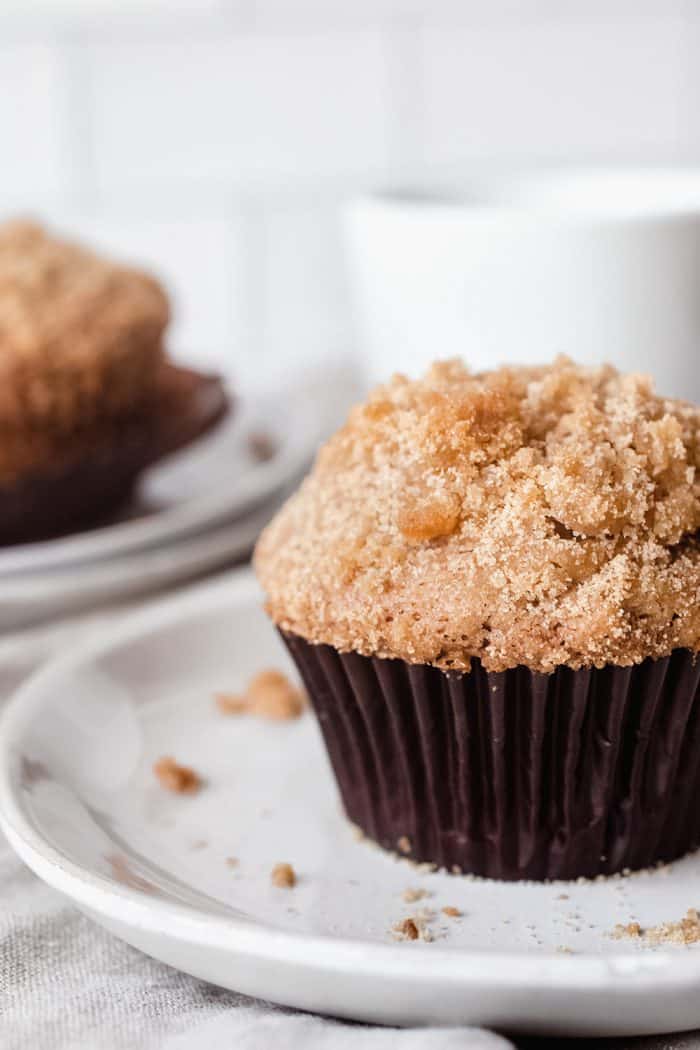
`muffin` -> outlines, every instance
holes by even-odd
[[[81,246],[53,237],[35,223],[18,221],[0,225],[0,543],[24,541],[84,526],[107,515],[129,494],[139,473],[152,463],[202,434],[225,414],[227,402],[220,380],[174,366],[165,355],[163,340],[170,313],[167,295],[151,275],[104,260]]]
[[[153,393],[163,357],[163,335],[170,316],[166,294],[153,278],[139,271],[115,265],[74,244],[50,236],[37,224],[14,220],[0,227],[0,419],[6,427],[38,426],[60,432],[70,431],[100,419],[122,415],[148,400]]]
[[[700,554],[699,409],[655,395],[648,377],[621,375],[609,366],[586,370],[563,358],[548,367],[508,368],[472,376],[458,361],[437,364],[418,382],[397,376],[374,392],[321,451],[311,474],[263,533],[254,558],[270,612],[296,661],[317,713],[348,817],[370,837],[389,850],[452,870],[505,879],[586,878],[671,860],[700,844],[700,812],[694,802],[700,783]]]

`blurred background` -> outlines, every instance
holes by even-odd
[[[456,183],[475,172],[534,163],[691,163],[700,159],[700,65],[696,60],[700,31],[700,6],[690,0],[178,0],[5,0],[0,9],[0,70],[1,214],[30,212],[101,248],[155,268],[176,298],[176,315],[169,345],[183,360],[226,368],[244,383],[311,361],[338,359],[352,351],[355,339],[338,219],[340,203],[361,191],[384,186]]]

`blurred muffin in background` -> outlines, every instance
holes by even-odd
[[[163,289],[147,274],[110,263],[78,245],[56,239],[32,222],[16,221],[0,227],[0,418],[5,426],[44,426],[62,432],[74,430],[97,420],[131,411],[152,397],[163,356],[162,339],[169,317],[169,305]]]
[[[52,236],[37,223],[16,220],[0,226],[0,543],[24,541],[84,526],[110,513],[130,492],[139,474],[156,460],[186,444],[210,428],[227,410],[226,398],[220,380],[172,365],[162,345],[171,310],[160,283],[144,272],[103,259],[80,245]]]

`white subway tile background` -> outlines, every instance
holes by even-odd
[[[699,162],[700,4],[697,0],[205,0],[43,0],[0,5],[0,214],[33,213],[104,248],[152,267],[168,283],[177,307],[170,343],[179,356],[223,367],[247,383],[259,374],[353,351],[354,337],[338,217],[344,199],[375,186],[457,182],[478,168],[538,162]]]

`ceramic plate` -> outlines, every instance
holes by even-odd
[[[302,470],[312,456],[320,436],[320,411],[303,389],[291,392],[234,398],[231,415],[207,437],[151,469],[143,476],[136,501],[122,513],[120,520],[89,531],[52,540],[0,549],[0,577],[21,573],[39,572],[90,562],[165,543],[241,513],[268,500],[283,485]],[[284,412],[279,411],[283,400]]]
[[[0,819],[13,846],[34,871],[107,929],[155,957],[216,984],[305,1009],[369,1021],[404,1024],[473,1022],[510,1030],[555,1034],[633,1034],[685,1029],[700,1025],[700,946],[648,948],[608,936],[616,923],[637,920],[644,925],[677,919],[700,902],[700,857],[693,856],[655,873],[588,883],[503,884],[420,870],[356,838],[342,816],[315,722],[309,714],[290,724],[219,715],[211,699],[216,690],[239,690],[253,672],[267,666],[288,667],[287,656],[263,615],[256,585],[245,574],[201,589],[146,611],[115,635],[49,665],[22,688],[5,713],[0,731]],[[193,797],[170,795],[153,779],[152,762],[165,753],[193,766],[206,778],[205,788]],[[393,923],[428,908],[432,941],[396,942],[391,930]],[[300,878],[295,889],[278,889],[270,883],[270,869],[279,860],[292,863]],[[418,903],[402,899],[407,888],[427,892]],[[443,915],[444,906],[460,909],[460,919]]]
[[[281,497],[232,521],[227,520],[202,533],[182,536],[156,549],[135,550],[110,559],[40,572],[11,574],[0,584],[0,631],[11,631],[56,617],[64,617],[101,604],[134,598],[196,577],[248,556],[260,532],[279,505]]]

